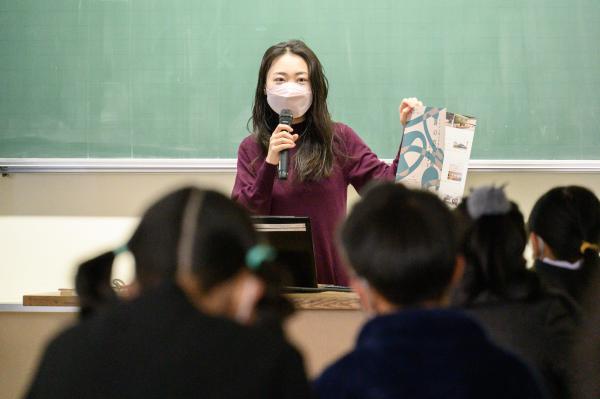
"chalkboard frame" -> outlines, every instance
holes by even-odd
[[[28,159],[14,158],[0,158],[0,173],[5,175],[13,173],[235,173],[237,160],[220,158],[206,159],[124,159],[80,159],[76,158],[64,159],[32,158]],[[579,173],[600,173],[600,160],[469,160],[469,171],[494,173],[499,172],[556,172]],[[390,159],[383,159],[390,164]]]

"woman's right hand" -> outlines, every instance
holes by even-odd
[[[273,165],[279,165],[280,153],[283,150],[295,147],[295,143],[299,137],[298,134],[290,134],[294,131],[290,126],[283,124],[279,124],[272,134],[270,139],[266,162]]]

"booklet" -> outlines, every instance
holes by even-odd
[[[448,112],[445,108],[423,107],[414,108],[411,117],[404,129],[401,145],[398,169],[396,176],[396,182],[404,184],[409,187],[425,189],[435,192],[450,206],[457,206],[463,196],[476,123],[476,118]]]

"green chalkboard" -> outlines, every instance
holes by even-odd
[[[330,82],[329,104],[334,119],[351,125],[383,159],[394,156],[399,142],[397,107],[402,97],[417,96],[430,106],[446,106],[453,111],[478,117],[473,159],[600,159],[600,2],[596,0],[334,0],[279,1],[171,0],[0,0],[0,158],[235,158],[238,143],[246,135],[260,59],[268,45],[292,38],[301,38],[318,53]]]

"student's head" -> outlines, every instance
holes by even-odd
[[[137,228],[127,245],[135,260],[136,280],[142,292],[167,280],[176,282],[194,303],[208,312],[244,319],[250,317],[252,309],[264,290],[264,283],[255,273],[270,256],[269,250],[258,245],[258,238],[249,217],[241,207],[226,197],[216,192],[194,188],[184,188],[169,194],[157,201],[145,212]],[[83,307],[88,306],[92,310],[106,298],[103,293],[110,294],[110,273],[113,255],[106,253],[81,265],[77,277],[77,289],[81,297]],[[87,298],[91,298],[91,303],[86,303]]]
[[[457,261],[456,235],[453,216],[443,202],[430,192],[410,190],[403,186],[390,183],[383,183],[371,187],[353,209],[342,227],[340,236],[342,249],[348,263],[353,272],[352,284],[361,297],[364,306],[371,307],[377,312],[381,313],[403,307],[438,306],[445,304],[450,287],[461,275],[461,263]]]
[[[461,232],[461,251],[466,261],[465,273],[460,285],[455,294],[455,302],[459,305],[469,304],[484,295],[486,300],[493,299],[523,299],[535,294],[540,286],[534,276],[527,271],[524,253],[527,242],[524,218],[517,205],[513,202],[508,200],[502,188],[487,186],[475,189],[456,209]]]
[[[600,203],[597,197],[589,190],[583,187],[575,186],[554,187],[537,200],[531,212],[528,223],[534,255],[538,258],[548,257],[573,263],[583,258],[586,264],[596,263],[598,259],[598,246],[600,242]]]
[[[333,163],[333,131],[331,118],[327,106],[328,82],[325,76],[320,62],[314,52],[304,43],[298,40],[290,40],[272,46],[266,50],[260,66],[252,115],[253,131],[266,154],[270,136],[278,123],[280,110],[285,107],[293,110],[294,123],[305,120],[305,131],[293,131],[301,136],[295,163],[297,177],[301,180],[316,180],[330,174]]]

